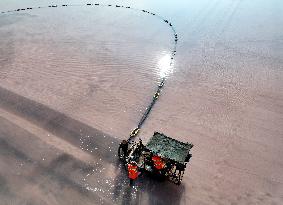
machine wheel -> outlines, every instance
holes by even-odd
[[[177,177],[177,183],[175,184],[180,185],[184,174],[184,171],[179,171],[179,173]]]
[[[184,174],[184,170],[185,166],[181,165],[173,165],[171,169],[168,173],[169,180],[173,182],[174,184],[179,185],[180,185]]]

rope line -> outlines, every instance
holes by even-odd
[[[96,7],[94,6],[107,7],[113,7],[122,9],[129,9],[134,11],[141,12],[154,16],[158,18],[168,25],[171,29],[173,33],[174,39],[173,47],[171,51],[170,60],[170,68],[173,64],[175,55],[176,55],[176,51],[178,39],[178,36],[174,27],[170,21],[163,17],[155,13],[147,11],[148,10],[134,8],[129,6],[117,5],[108,4],[94,3],[88,3],[86,4],[73,4],[51,5],[46,6],[30,7],[18,9],[5,11],[0,12],[2,14],[18,12],[29,10],[48,8],[66,7],[83,6],[91,6]],[[137,127],[130,133],[130,137],[128,138],[128,142],[132,141],[138,134],[141,128],[145,121],[148,117],[152,109],[159,97],[163,87],[165,83],[166,77],[162,77],[160,83],[158,83],[157,90],[153,96],[153,97],[149,105],[146,109],[139,122]]]

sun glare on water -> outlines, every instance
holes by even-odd
[[[167,77],[171,72],[172,74],[173,68],[173,64],[171,64],[171,56],[168,54],[167,54],[161,58],[158,63],[159,75],[162,78]]]

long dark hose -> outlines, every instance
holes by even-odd
[[[112,7],[124,9],[129,9],[147,14],[154,16],[158,18],[168,25],[171,29],[173,33],[174,45],[171,51],[170,60],[170,66],[172,66],[176,52],[178,37],[174,27],[170,21],[155,13],[144,10],[133,8],[129,6],[116,5],[108,4],[92,3],[89,3],[85,4],[72,4],[52,5],[46,6],[30,7],[0,12],[2,14],[17,12],[21,12],[23,11],[36,9],[47,8],[67,7],[76,6],[91,6]],[[163,77],[157,87],[157,90],[154,95],[149,105],[146,109],[139,122],[137,127],[130,133],[130,137],[128,138],[128,142],[132,141],[138,134],[141,128],[145,121],[148,117],[153,107],[158,99],[162,89],[165,83],[166,78],[164,77]]]

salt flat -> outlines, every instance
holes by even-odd
[[[193,157],[187,169],[182,185],[176,186],[170,183],[157,181],[143,175],[137,182],[135,188],[130,188],[124,171],[115,156],[118,144],[135,127],[151,99],[161,77],[160,62],[173,49],[172,33],[162,21],[149,15],[125,9],[81,6],[49,8],[0,14],[0,204],[184,204],[283,204],[283,165],[282,160],[283,128],[283,3],[278,0],[243,0],[155,1],[101,1],[105,3],[128,5],[157,13],[169,19],[178,33],[179,39],[173,70],[168,73],[167,80],[159,100],[145,123],[140,135],[145,143],[156,130],[180,140],[192,142],[195,146],[192,150]],[[1,0],[0,11],[22,8],[67,3],[62,1],[37,1],[31,0],[15,1]],[[68,1],[68,4],[83,4],[87,1]]]

